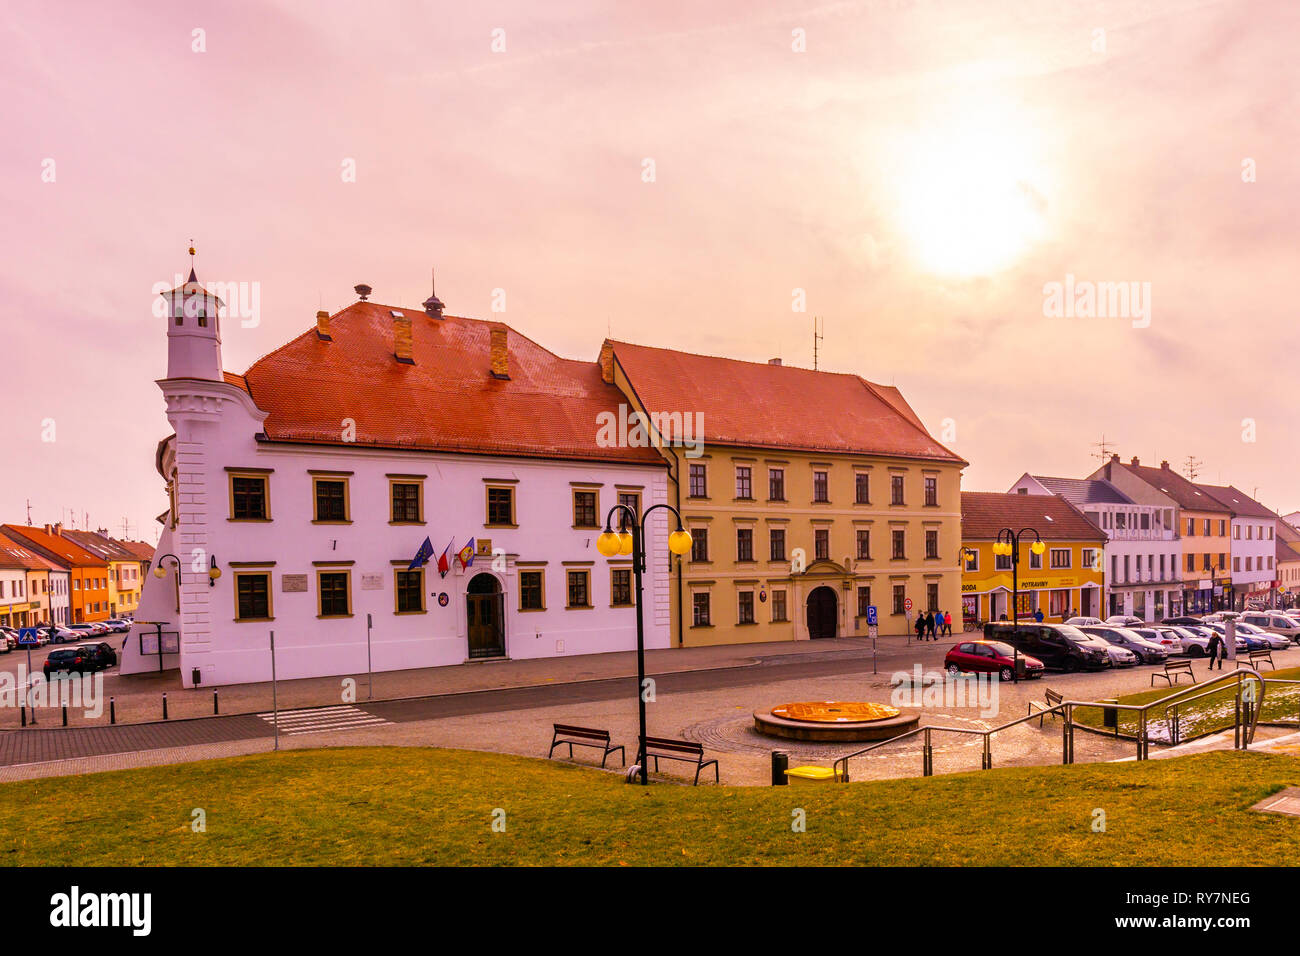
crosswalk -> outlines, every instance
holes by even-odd
[[[391,724],[391,722],[354,706],[346,705],[333,706],[281,712],[278,718],[280,733],[287,735],[298,735],[349,730]],[[273,727],[276,719],[274,712],[264,712],[257,715]]]

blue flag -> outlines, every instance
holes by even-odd
[[[433,547],[429,538],[426,537],[408,566],[408,570],[413,570],[424,565],[433,554]]]

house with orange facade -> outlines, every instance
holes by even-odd
[[[85,623],[104,620],[110,618],[110,569],[108,561],[63,536],[61,525],[46,525],[42,528],[5,524],[0,529],[3,534],[68,572],[70,589],[69,598],[70,623]]]

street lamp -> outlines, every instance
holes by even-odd
[[[153,573],[159,579],[166,578],[167,570],[162,563],[168,558],[172,558],[177,571],[180,567],[180,560],[176,555],[169,553],[158,558]],[[210,588],[214,586],[216,582],[221,576],[222,572],[215,560],[215,556],[210,556],[208,574]]]
[[[1040,556],[1045,552],[1046,546],[1039,534],[1033,527],[1027,527],[1014,531],[1008,527],[1000,530],[993,545],[994,555],[1010,556],[1013,576],[1012,611],[1013,628],[1018,626],[1018,566],[1020,558],[1020,541],[1022,534],[1033,533],[1034,540],[1029,547],[1033,553]],[[1020,674],[1017,645],[1013,640],[1013,680],[1018,681]]]
[[[642,573],[647,565],[644,541],[645,521],[657,508],[669,511],[677,518],[677,529],[668,536],[668,548],[674,555],[683,555],[690,550],[692,543],[691,535],[683,527],[680,513],[673,507],[664,503],[653,505],[640,516],[632,507],[619,503],[608,511],[605,529],[597,541],[597,549],[602,556],[631,555],[634,573],[638,671],[638,690],[639,722],[641,746],[638,751],[641,785],[648,785],[647,759],[644,753],[647,730],[647,724],[644,689],[645,677]],[[619,522],[621,530],[615,533],[613,525],[616,514],[620,514]]]

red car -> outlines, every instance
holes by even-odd
[[[1014,676],[1014,658],[1024,662],[1026,676],[1030,678],[1042,677],[1044,670],[1044,664],[1035,657],[1024,654],[1017,655],[1011,645],[1000,641],[977,640],[960,642],[948,651],[944,661],[947,672],[954,677],[964,672],[997,673],[1002,681],[1011,681]]]

